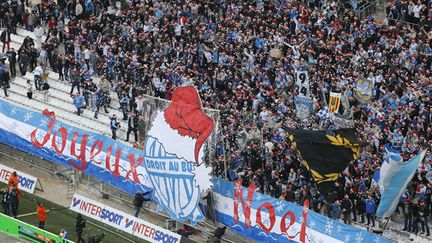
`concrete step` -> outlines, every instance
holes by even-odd
[[[109,122],[105,125],[98,121],[84,116],[78,116],[72,112],[70,112],[62,106],[53,105],[44,101],[42,94],[38,93],[34,93],[36,99],[29,100],[26,95],[26,89],[19,85],[13,83],[11,84],[10,95],[6,99],[24,108],[30,108],[36,112],[40,112],[46,108],[51,111],[54,111],[57,117],[62,121],[70,125],[77,127],[97,133],[110,137],[111,135],[111,130],[109,124]],[[126,132],[124,128],[123,128],[118,131],[118,135],[119,139],[126,138]],[[88,111],[84,110],[84,114],[93,113]],[[118,140],[128,145],[131,144]]]
[[[50,79],[49,81],[48,81],[51,88],[50,87],[49,93],[50,91],[50,96],[55,97],[61,100],[64,100],[71,104],[72,104],[72,99],[68,91],[65,91],[65,88],[70,91],[70,88],[68,88],[64,85],[61,84],[61,82],[67,82],[65,81],[55,81]],[[109,122],[110,116],[110,115],[115,114],[120,118],[122,117],[122,113],[120,109],[109,108],[109,115],[104,112],[99,112],[98,117],[99,115],[99,120],[103,121],[108,120]],[[16,77],[14,82],[26,88],[27,79],[28,81],[29,79],[33,85],[34,83],[34,79],[29,77],[31,75],[27,75],[23,77]],[[126,126],[127,128],[127,124],[126,121],[124,121],[120,120],[121,124]],[[88,118],[93,118],[93,116],[92,116]],[[116,102],[111,102],[114,103]]]
[[[45,105],[48,104],[52,106],[59,108],[57,109],[62,109],[66,112],[77,117],[74,113],[76,110],[75,106],[72,103],[72,97],[69,102],[64,99],[59,98],[54,95],[59,95],[53,90],[53,95],[49,95],[49,102],[44,102],[42,93],[36,91],[34,93],[37,100]],[[82,114],[79,118],[80,122],[77,124],[84,125],[90,122],[94,125],[90,127],[95,127],[102,128],[106,131],[110,131],[110,127],[109,124],[110,120],[108,116],[102,116],[98,119],[93,119],[94,112],[89,109],[82,110]],[[18,81],[11,84],[11,90],[21,94],[26,97],[26,90],[25,81],[20,82]],[[119,131],[120,132],[121,130],[126,131],[126,129],[122,127]]]

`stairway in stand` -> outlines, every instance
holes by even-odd
[[[5,99],[14,104],[38,112],[42,112],[45,108],[55,112],[57,118],[66,124],[111,137],[110,116],[116,114],[121,126],[117,133],[117,139],[125,144],[132,145],[123,141],[126,137],[127,127],[127,121],[121,120],[122,114],[117,95],[113,92],[110,93],[112,101],[108,110],[108,114],[101,108],[97,119],[94,118],[94,111],[89,108],[83,110],[81,116],[77,116],[75,107],[73,104],[73,100],[69,93],[71,86],[68,81],[60,81],[57,74],[50,70],[48,81],[50,88],[47,102],[43,100],[43,95],[38,91],[34,90],[33,96],[33,100],[28,99],[26,93],[26,83],[29,79],[34,87],[34,78],[32,70],[22,77],[17,67],[17,77],[11,80],[11,86],[9,90],[9,97],[5,97],[2,93],[0,97]],[[21,29],[17,29],[17,35],[11,35],[11,45],[17,52],[26,36],[34,37],[34,33]],[[99,78],[95,76],[94,81],[98,85]],[[0,48],[4,47],[0,42]]]

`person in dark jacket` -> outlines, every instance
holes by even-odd
[[[120,127],[120,122],[117,121],[117,117],[114,113],[110,119],[110,124],[112,132],[112,139],[115,140],[117,139],[116,134],[117,131]]]
[[[420,209],[419,204],[417,200],[418,199],[414,199],[412,205],[411,210],[412,208],[412,218],[413,222],[412,227],[412,231],[414,234],[418,234],[419,230],[420,216]]]
[[[4,54],[5,50],[5,47],[7,47],[7,51],[11,50],[10,49],[10,43],[11,39],[10,35],[11,35],[10,31],[6,28],[5,27],[3,31],[0,35],[0,40],[2,41],[3,47],[2,51]]]
[[[2,188],[0,192],[2,203],[3,208],[5,216],[6,215],[10,215],[10,195],[9,188],[7,187],[3,188]]]
[[[12,217],[17,218],[18,209],[19,199],[19,194],[18,189],[14,186],[13,186],[9,194],[10,194],[10,198],[11,214]]]
[[[420,204],[419,215],[420,213],[420,219],[422,231],[420,234],[424,234],[425,232],[425,227],[426,229],[426,236],[430,236],[430,230],[428,225],[429,207],[424,201],[421,201]]]
[[[287,186],[286,197],[285,196],[286,200],[286,201],[293,202],[295,201],[295,193],[292,189],[292,187],[290,184],[288,188]]]
[[[145,193],[144,194],[139,191],[137,192],[136,193],[134,198],[133,205],[134,205],[136,210],[135,215],[135,217],[138,217],[141,209],[143,205],[144,201],[148,201],[152,200],[144,197],[152,192],[150,191],[149,191]]]
[[[15,48],[11,48],[11,50],[7,52],[7,54],[9,58],[9,67],[11,76],[14,77],[16,76],[16,66],[17,58],[17,54],[14,49]]]
[[[346,194],[343,199],[341,205],[342,209],[343,219],[345,224],[351,225],[352,221],[351,214],[353,206],[353,204],[351,200],[349,198],[348,194]]]
[[[86,223],[84,219],[81,214],[78,213],[76,220],[76,224],[75,224],[77,235],[78,238],[77,243],[83,242],[85,243],[85,241],[82,237],[82,234],[86,226]]]
[[[5,96],[8,97],[7,90],[8,89],[10,88],[10,78],[9,71],[8,69],[4,69],[3,73],[0,76],[0,83],[4,91]]]
[[[107,106],[108,106],[109,94],[105,93],[103,90],[99,89],[100,90],[97,90],[95,94],[96,106],[96,110],[94,116],[95,119],[98,119],[98,116],[99,110],[102,106],[103,107],[105,111],[105,113],[108,113]]]
[[[404,216],[404,227],[402,230],[412,231],[411,230],[412,226],[412,213],[410,201],[408,198],[405,198],[402,207],[402,212]]]
[[[225,233],[226,229],[226,226],[222,226],[224,227],[220,227],[215,230],[214,236],[213,243],[220,243],[221,241],[221,239]]]
[[[129,136],[132,131],[134,134],[135,140],[137,143],[138,139],[137,129],[138,127],[138,117],[134,114],[136,113],[131,112],[128,119],[128,124],[127,137],[125,141],[129,142]]]

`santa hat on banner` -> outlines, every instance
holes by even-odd
[[[214,123],[213,119],[204,113],[200,99],[197,90],[191,86],[180,87],[175,90],[170,104],[166,110],[158,113],[149,132],[149,136],[155,137],[164,145],[167,152],[175,154],[179,157],[182,157],[188,161],[195,161],[197,165],[202,164],[203,150],[202,152],[203,144],[212,132],[214,127]]]

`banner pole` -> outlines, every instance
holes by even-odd
[[[383,233],[386,228],[388,224],[391,217],[390,216],[387,220],[387,221],[384,226],[383,229]]]
[[[223,152],[224,168],[224,173],[226,181],[228,179],[227,176],[227,167],[226,154],[227,150],[226,152],[225,141],[225,139],[222,139],[223,143]]]

